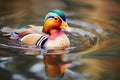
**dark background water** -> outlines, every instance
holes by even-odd
[[[54,9],[60,9],[64,11],[66,13],[67,17],[67,21],[69,25],[74,31],[72,34],[67,34],[71,41],[71,46],[70,50],[64,50],[50,51],[45,55],[40,55],[46,53],[45,51],[41,52],[42,51],[35,48],[31,48],[27,45],[22,46],[17,42],[15,42],[5,38],[0,35],[0,80],[120,80],[120,4],[119,6],[120,2],[119,0],[89,0],[85,1],[81,0],[49,0],[51,1],[45,0],[0,0],[0,26],[1,28],[7,26],[15,28],[22,25],[26,25],[30,24],[37,25],[43,25],[43,21],[46,14],[49,10]]]

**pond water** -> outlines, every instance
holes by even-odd
[[[66,13],[67,17],[67,21],[69,25],[73,30],[74,31],[72,34],[68,33],[66,33],[70,39],[71,43],[71,47],[68,48],[64,50],[50,50],[52,51],[41,50],[32,46],[26,45],[21,45],[21,43],[10,40],[0,35],[0,80],[120,80],[120,22],[120,4],[119,6],[120,1],[118,0],[89,0],[85,1],[81,0],[52,0],[48,2],[47,0],[0,0],[0,28],[4,27],[6,26],[15,28],[20,26],[23,25],[33,24],[34,25],[43,25],[43,21],[46,14],[49,10],[54,9],[60,9],[64,11]]]

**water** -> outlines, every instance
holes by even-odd
[[[38,0],[40,1],[34,0],[25,1],[23,0],[16,0],[18,1],[13,0],[9,1],[10,0],[1,0],[0,3],[0,26],[1,28],[5,26],[13,27],[14,28],[23,25],[33,24],[36,25],[43,25],[43,20],[46,13],[50,10],[55,8],[63,10],[66,13],[67,17],[67,21],[69,25],[74,31],[72,34],[66,33],[70,39],[71,43],[71,47],[67,49],[63,50],[51,50],[53,51],[40,50],[34,46],[22,45],[22,44],[18,42],[12,41],[0,35],[0,80],[120,80],[120,62],[119,64],[120,58],[119,60],[120,54],[120,22],[120,9],[119,0],[103,0],[105,1],[99,0],[90,0],[86,1],[78,0],[66,0],[62,1],[58,0],[52,0],[48,3],[44,0]]]

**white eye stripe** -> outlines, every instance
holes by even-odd
[[[48,18],[50,16],[58,16],[62,21],[62,18],[58,15],[54,13],[51,13],[51,12],[47,14],[44,20],[44,23]]]

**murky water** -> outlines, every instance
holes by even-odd
[[[69,25],[74,31],[72,34],[66,33],[70,39],[71,43],[71,47],[65,50],[56,50],[52,51],[40,50],[39,49],[34,47],[35,46],[22,45],[18,42],[12,41],[0,35],[0,80],[120,80],[120,25],[120,4],[119,6],[120,1],[118,0],[89,0],[85,1],[81,0],[66,0],[62,1],[58,0],[52,0],[48,2],[49,1],[43,0],[31,0],[27,1],[23,0],[0,0],[0,26],[1,28],[5,26],[13,27],[14,28],[23,25],[31,24],[38,25],[43,25],[43,20],[45,15],[49,10],[54,9],[60,9],[64,11],[66,13],[67,17],[67,21]]]

